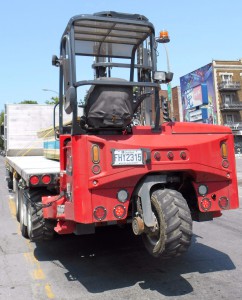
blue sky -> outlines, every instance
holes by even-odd
[[[1,3],[0,17],[1,39],[0,55],[1,59],[0,104],[0,111],[4,108],[4,103],[17,103],[24,100],[35,100],[42,104],[56,93],[43,91],[43,89],[58,91],[58,69],[51,65],[52,54],[59,54],[60,38],[69,19],[75,15],[110,10],[122,12],[143,14],[155,25],[157,37],[161,29],[168,29],[171,41],[167,46],[169,54],[170,68],[174,73],[173,86],[179,85],[179,78],[184,75],[212,61],[212,59],[235,60],[242,58],[242,0],[219,1],[203,0],[204,1],[174,0],[163,1],[159,0],[148,1],[140,0],[124,0],[120,1],[104,0],[44,0],[40,1],[20,0],[8,0]],[[164,48],[159,47],[158,70],[166,70],[166,57]]]

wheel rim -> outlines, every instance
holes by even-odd
[[[24,225],[24,210],[22,200],[20,203],[20,227],[23,227]]]
[[[152,210],[156,220],[156,230],[153,232],[149,230],[146,234],[146,236],[150,244],[152,244],[154,246],[159,242],[160,238],[160,230],[159,217],[158,219],[156,211],[153,205],[152,206]]]
[[[32,210],[31,205],[28,205],[27,214],[27,229],[29,238],[31,239],[32,233]]]
[[[19,210],[19,201],[18,192],[17,192],[15,200],[16,210],[17,213]]]
[[[20,226],[20,230],[22,234],[25,238],[28,238],[27,227],[25,224],[27,223],[27,208],[25,203],[24,194],[23,196],[23,192],[21,189],[19,196],[19,201],[20,209],[19,216]]]
[[[161,208],[156,198],[156,197],[151,196],[151,205],[152,211],[156,221],[156,227],[154,231],[149,230],[145,230],[145,234],[143,236],[143,241],[147,250],[151,254],[155,257],[157,257],[164,251],[165,245],[165,226],[166,226],[164,217],[163,216]]]
[[[18,181],[16,180],[15,179],[14,183],[15,199],[16,216],[16,217],[19,222],[20,218],[20,197],[19,195],[20,191],[19,191],[20,189],[18,185]]]

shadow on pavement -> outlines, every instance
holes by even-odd
[[[68,281],[78,281],[91,293],[100,293],[105,291],[118,289],[133,286],[137,284],[143,289],[147,289],[154,290],[165,296],[176,296],[190,294],[194,289],[185,278],[188,273],[205,273],[236,269],[228,255],[217,250],[204,245],[199,242],[200,237],[194,236],[190,250],[181,257],[169,260],[156,259],[149,255],[144,248],[140,238],[133,235],[132,230],[128,228],[124,230],[116,227],[109,227],[107,228],[99,228],[95,235],[83,236],[59,236],[52,241],[37,244],[34,253],[37,260],[42,261],[52,261],[52,263],[64,269],[66,277]]]

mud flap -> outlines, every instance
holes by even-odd
[[[150,190],[155,184],[166,183],[167,181],[167,176],[165,175],[152,175],[147,177],[146,176],[145,180],[140,183],[136,192],[137,194],[141,199],[143,214],[143,218],[144,222],[147,227],[154,227],[156,223],[154,214],[153,214],[151,206],[150,195]]]

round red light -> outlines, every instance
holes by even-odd
[[[171,160],[173,160],[174,156],[173,152],[171,151],[170,151],[167,153],[167,157]]]
[[[103,206],[99,206],[95,208],[93,214],[95,219],[99,221],[101,221],[105,219],[107,214],[107,213],[106,209]]]
[[[31,185],[38,185],[40,180],[38,176],[36,175],[34,175],[30,177],[30,181]]]
[[[185,160],[187,157],[186,152],[185,151],[181,151],[180,153],[180,157]]]
[[[101,171],[101,169],[99,165],[93,165],[92,168],[92,172],[95,174],[99,174]]]
[[[49,184],[51,181],[51,176],[49,175],[43,175],[41,179],[42,181],[42,183],[47,184]]]
[[[201,202],[201,207],[204,211],[208,211],[211,207],[211,203],[210,199],[206,198],[203,198]]]
[[[225,159],[222,161],[222,165],[224,168],[228,168],[229,167],[229,163],[228,160]]]
[[[113,212],[115,217],[119,219],[123,218],[125,216],[126,212],[126,208],[122,205],[117,205],[114,209],[114,211]]]
[[[223,196],[219,199],[218,205],[219,203],[220,208],[225,209],[227,209],[229,205],[229,201],[227,197]]]
[[[154,155],[155,160],[160,161],[161,157],[161,156],[160,152],[155,152]]]

